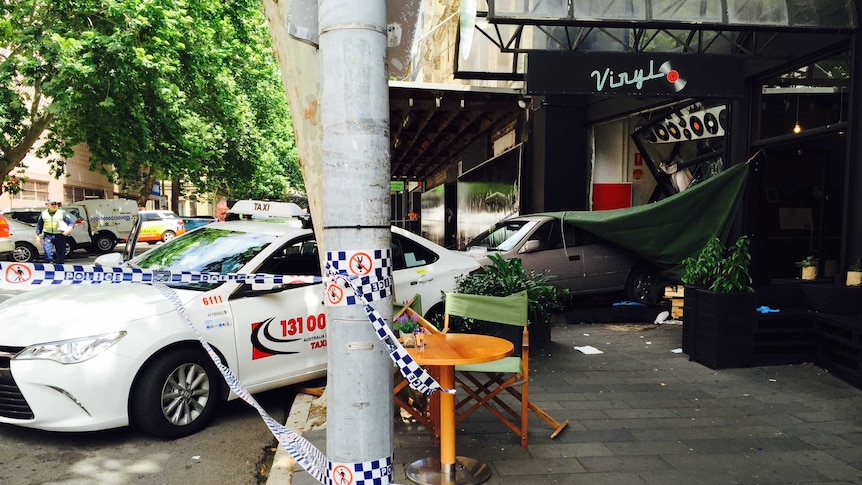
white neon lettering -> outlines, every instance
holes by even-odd
[[[616,89],[626,85],[635,85],[637,90],[642,89],[644,82],[651,80],[664,78],[666,76],[661,71],[657,72],[654,71],[654,60],[649,60],[649,74],[645,75],[643,69],[635,69],[631,74],[626,72],[616,73],[608,67],[602,71],[596,70],[591,71],[591,77],[595,78],[597,91],[604,91],[606,83],[610,89]]]

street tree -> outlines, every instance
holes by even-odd
[[[86,144],[91,154],[91,169],[101,172],[142,202],[157,179],[179,180],[193,184],[202,192],[217,191],[231,196],[235,185],[242,196],[258,184],[273,192],[286,189],[272,181],[302,189],[285,94],[281,86],[260,2],[256,0],[204,0],[188,1],[148,0],[0,0],[0,168],[5,190],[15,191],[20,180],[14,172],[24,172],[24,157],[31,152],[49,159],[55,177],[64,174],[63,159],[72,155],[74,146]]]

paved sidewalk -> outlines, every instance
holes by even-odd
[[[672,352],[681,346],[681,325],[620,324],[557,324],[550,350],[531,357],[530,397],[558,420],[570,419],[570,424],[556,439],[549,439],[550,427],[532,414],[528,449],[519,448],[517,437],[487,413],[471,416],[457,429],[457,454],[481,459],[490,465],[493,474],[488,484],[614,484],[700,485],[755,484],[862,484],[862,392],[813,365],[779,366],[715,371],[689,360],[686,354]],[[408,463],[439,453],[425,427],[399,422],[395,426],[393,483],[411,483],[404,474]],[[295,472],[271,475],[268,484],[312,485],[318,482],[301,469]],[[325,429],[303,434],[325,453]],[[574,346],[592,346],[604,352],[593,356],[579,352]]]

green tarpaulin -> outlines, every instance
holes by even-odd
[[[682,274],[681,262],[687,257],[697,255],[710,238],[717,237],[725,244],[738,208],[747,177],[749,166],[747,162],[732,167],[684,191],[654,203],[635,207],[611,210],[550,212],[542,214],[560,218],[566,222],[639,254],[662,270],[667,277],[678,280]]]

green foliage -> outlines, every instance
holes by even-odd
[[[696,258],[692,257],[687,258],[682,262],[685,269],[681,280],[688,285],[707,287],[711,291],[721,293],[744,291],[749,292],[754,291],[751,286],[752,280],[748,270],[751,258],[748,248],[749,242],[748,236],[742,235],[732,246],[725,248],[717,237],[710,239]]]
[[[862,271],[862,260],[858,259],[856,261],[851,264],[848,268],[849,271],[853,271],[857,272]]]
[[[286,98],[276,64],[261,4],[251,0],[176,2],[165,0],[37,0],[30,2],[7,2],[0,7],[0,53],[0,82],[0,169],[6,190],[14,189],[17,181],[6,176],[21,167],[25,155],[38,145],[38,155],[51,158],[55,175],[64,174],[63,158],[71,156],[73,146],[86,143],[91,155],[91,169],[100,171],[125,189],[145,199],[154,179],[176,179],[193,183],[203,192],[214,191],[236,198],[252,195],[279,198],[293,189],[303,189]]]
[[[816,266],[817,264],[817,259],[813,256],[815,255],[808,255],[807,257],[800,261],[795,262],[796,266],[801,268],[806,267]]]
[[[563,306],[561,298],[568,293],[567,289],[562,289],[548,282],[550,275],[546,274],[539,274],[524,269],[520,258],[512,258],[507,260],[498,254],[491,254],[489,258],[493,264],[489,266],[484,266],[479,270],[471,274],[458,278],[455,291],[462,293],[495,296],[507,296],[522,291],[527,291],[529,316],[532,324],[550,324],[552,311],[561,310]],[[469,331],[471,322],[463,322],[464,329]]]

